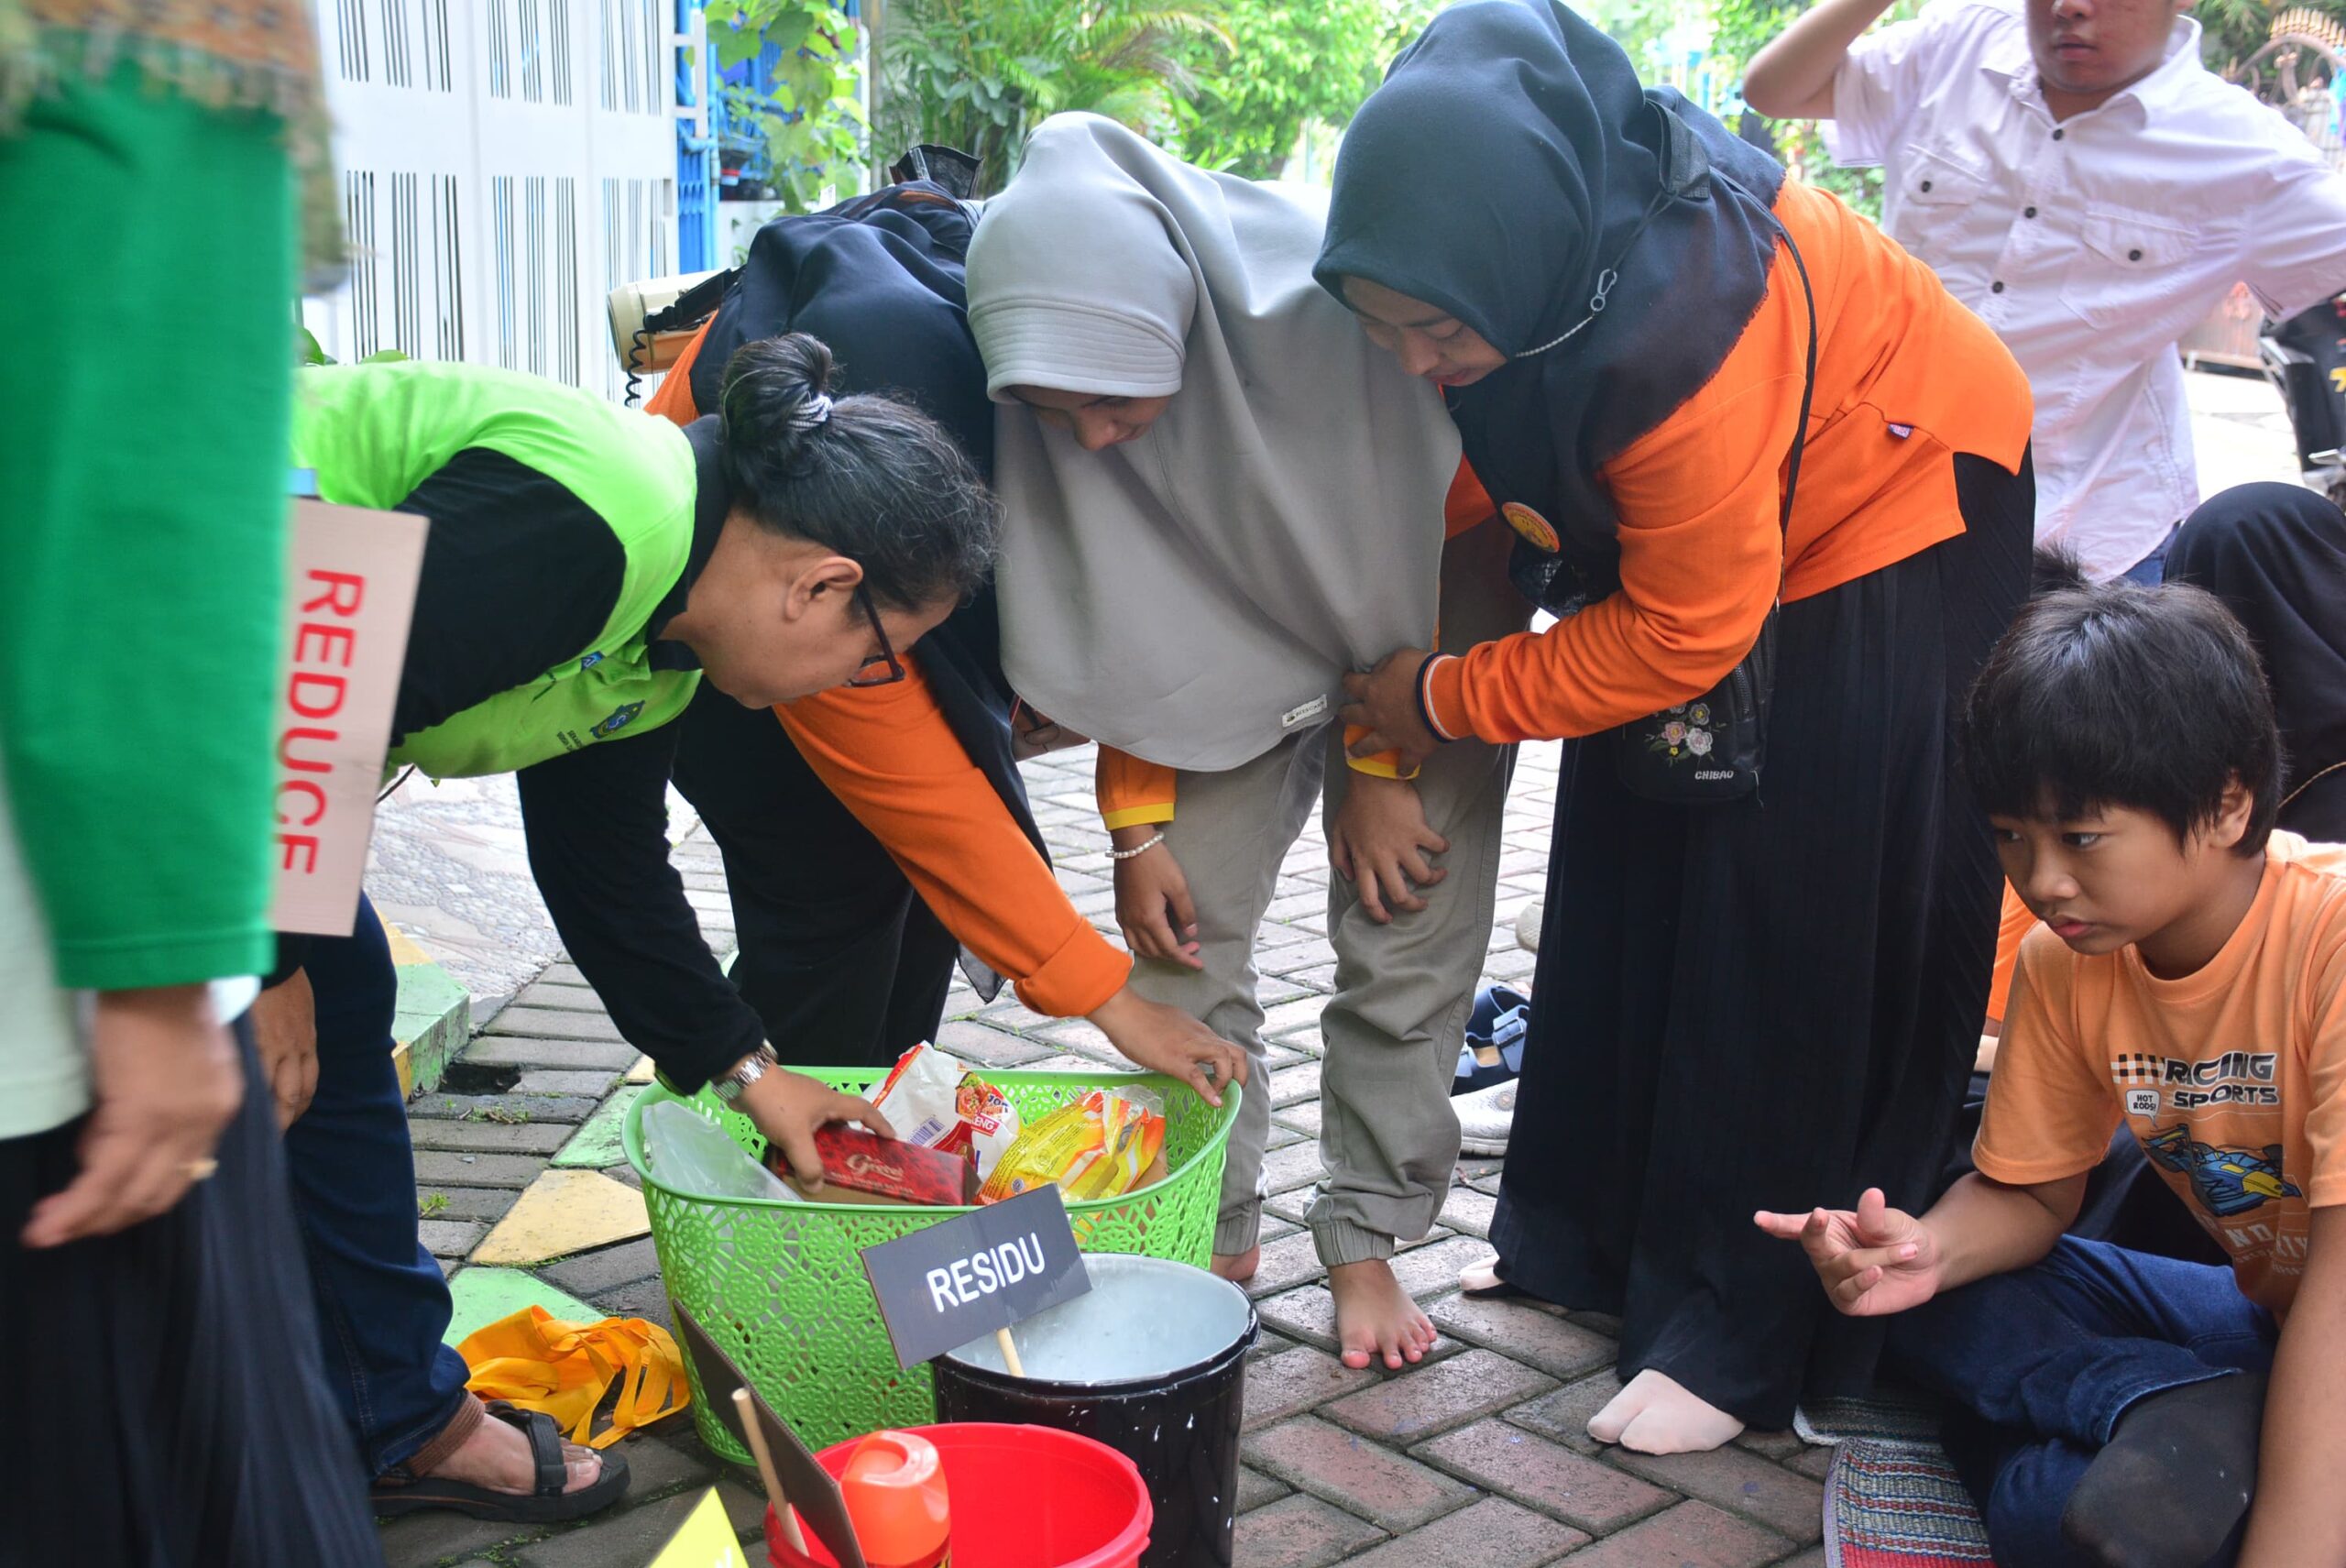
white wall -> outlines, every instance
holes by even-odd
[[[317,0],[345,222],[356,254],[348,281],[332,296],[305,303],[305,318],[329,356],[346,361],[386,348],[421,358],[468,360],[532,371],[617,397],[624,383],[606,327],[605,295],[616,284],[676,270],[672,0]]]

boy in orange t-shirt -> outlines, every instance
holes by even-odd
[[[2135,1568],[2346,1564],[2346,850],[2271,831],[2278,796],[2278,737],[2253,645],[2219,601],[2196,588],[2112,584],[2045,595],[2024,609],[1983,670],[1964,712],[1964,761],[2013,887],[2045,926],[2025,939],[1970,1174],[1917,1221],[1868,1190],[1855,1210],[1755,1216],[1769,1234],[1800,1241],[1839,1310],[1890,1315],[1892,1357],[1952,1404],[1946,1448],[1981,1508],[2001,1568],[2099,1563]],[[2088,1176],[2121,1124],[2231,1266],[2213,1268],[2067,1236]]]

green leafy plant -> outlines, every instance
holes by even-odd
[[[1195,91],[1175,105],[1180,155],[1198,164],[1259,180],[1277,176],[1308,126],[1343,127],[1377,83],[1386,67],[1438,8],[1438,0],[1325,0],[1319,5],[1295,5],[1277,0],[1225,0],[1222,16],[1228,38],[1193,38],[1183,50],[1196,82]]]
[[[997,191],[1014,171],[1025,135],[1051,114],[1083,109],[1105,115],[1162,142],[1178,129],[1178,104],[1196,84],[1197,43],[1232,46],[1219,0],[897,0],[887,11],[881,39],[881,104],[875,129],[883,148],[929,142],[959,147],[980,159],[979,195]]]
[[[433,1193],[420,1198],[418,1206],[419,1217],[425,1219],[433,1218],[445,1211],[449,1205],[449,1198],[444,1193]]]
[[[2191,13],[2202,23],[2202,60],[2209,69],[2231,81],[2244,82],[2252,73],[2252,62],[2278,31],[2325,39],[2336,47],[2346,38],[2346,0],[2287,0],[2277,5],[2264,0],[2198,0]]]
[[[1882,175],[1878,168],[1847,169],[1833,162],[1815,121],[1769,122],[1778,155],[1787,167],[1810,184],[1833,192],[1853,209],[1879,222],[1882,200]],[[1738,82],[1749,60],[1807,8],[1808,0],[1710,0],[1712,62],[1727,79]],[[1885,13],[1885,24],[1909,19],[1920,11],[1919,0],[1899,0]]]
[[[734,115],[758,126],[764,137],[775,192],[793,211],[806,211],[821,203],[826,189],[839,184],[861,166],[865,142],[862,110],[855,91],[856,24],[831,0],[708,0],[706,9],[709,42],[718,69],[729,69],[772,52],[770,93],[728,83],[718,88]]]

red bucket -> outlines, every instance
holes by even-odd
[[[952,1561],[956,1568],[1135,1568],[1147,1544],[1154,1514],[1148,1492],[1133,1461],[1093,1439],[1045,1428],[988,1423],[962,1423],[906,1429],[926,1438],[937,1450],[950,1497]],[[781,1543],[774,1511],[768,1508],[765,1528],[772,1568],[837,1568],[836,1561],[807,1530],[808,1552],[802,1555]],[[817,1459],[834,1476],[842,1475],[860,1439],[825,1449]]]

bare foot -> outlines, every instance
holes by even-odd
[[[1254,1277],[1259,1266],[1261,1248],[1255,1245],[1240,1254],[1214,1254],[1211,1261],[1211,1271],[1218,1277],[1234,1283],[1244,1283]]]
[[[1387,1369],[1397,1370],[1420,1361],[1439,1338],[1430,1319],[1399,1286],[1388,1262],[1380,1259],[1337,1266],[1329,1269],[1329,1288],[1333,1297],[1342,1362],[1350,1368],[1365,1369],[1380,1355]]]
[[[1660,1371],[1650,1368],[1639,1373],[1586,1424],[1588,1434],[1600,1442],[1619,1444],[1633,1451],[1654,1454],[1714,1451],[1742,1432],[1744,1423],[1705,1401]]]
[[[481,1420],[471,1435],[430,1474],[453,1481],[465,1482],[493,1491],[525,1497],[535,1493],[535,1464],[526,1433],[505,1421],[493,1417]],[[593,1484],[602,1476],[602,1455],[581,1445],[565,1442],[565,1492],[576,1492]]]

